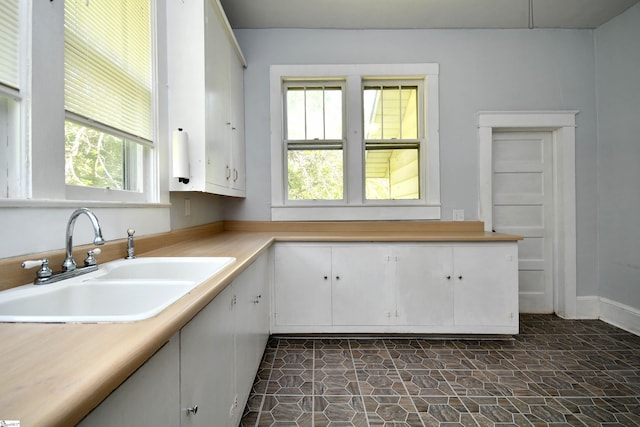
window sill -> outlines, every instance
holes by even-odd
[[[271,221],[363,221],[384,220],[388,221],[399,220],[439,220],[441,217],[441,206],[426,206],[404,205],[402,206],[293,206],[272,206],[271,211]]]
[[[171,203],[155,203],[108,201],[80,200],[27,199],[0,199],[0,208],[23,208],[27,207],[40,208],[70,208],[80,206],[98,208],[96,207],[111,208],[171,208]]]

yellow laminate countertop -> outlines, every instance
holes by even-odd
[[[496,233],[476,232],[463,232],[421,233],[397,231],[393,233],[362,231],[344,232],[227,231],[189,240],[146,252],[138,256],[232,256],[237,260],[153,318],[129,323],[114,323],[74,324],[0,323],[0,419],[20,420],[23,426],[35,427],[75,425],[133,373],[187,323],[257,257],[275,241],[399,241],[451,241],[515,241],[521,237]]]

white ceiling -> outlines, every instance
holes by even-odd
[[[221,0],[232,27],[237,28],[383,29],[488,28],[529,28],[529,0]],[[532,0],[533,24],[534,28],[596,28],[635,4],[640,0]]]

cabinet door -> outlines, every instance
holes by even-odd
[[[204,4],[206,17],[205,22],[205,103],[206,120],[204,124],[206,139],[206,175],[207,183],[214,186],[211,191],[218,192],[229,186],[232,173],[230,162],[230,134],[231,122],[229,98],[230,94],[230,81],[229,77],[230,57],[229,43],[219,11],[208,0]],[[197,105],[192,107],[197,109]]]
[[[230,86],[231,144],[231,161],[232,171],[231,184],[232,188],[244,193],[245,189],[245,154],[244,123],[244,68],[235,52],[233,48],[230,48]]]
[[[389,251],[387,246],[367,245],[347,245],[332,247],[332,293],[333,325],[386,325],[395,321],[396,310],[395,289],[392,282],[388,276],[389,268]]]
[[[454,318],[455,325],[463,326],[467,325],[480,326],[506,326],[517,325],[518,317],[518,299],[517,247],[515,243],[506,244],[454,247]]]
[[[179,339],[177,335],[143,365],[79,423],[78,427],[105,427],[122,426],[157,427],[175,427],[179,421],[179,391],[177,385],[179,378]]]
[[[235,392],[234,387],[234,330],[234,301],[233,286],[228,286],[180,331],[181,359],[181,376],[180,380],[181,400],[181,426],[231,426],[231,412],[234,407]],[[198,408],[197,414],[189,414],[185,409],[194,407],[196,404]]]
[[[395,281],[397,288],[397,304],[398,324],[426,326],[437,325],[453,325],[453,281],[452,248],[444,246],[399,246],[394,249],[395,256],[391,256],[395,262]]]
[[[274,325],[301,326],[332,325],[331,299],[331,246],[286,245],[276,245],[274,253]]]
[[[247,400],[268,339],[269,331],[268,306],[268,290],[267,286],[268,274],[268,256],[264,254],[256,260],[234,280],[233,284],[236,294],[237,305],[235,311],[236,335],[236,391],[238,403],[233,412],[234,426],[239,421]]]

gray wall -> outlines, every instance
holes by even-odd
[[[210,223],[224,220],[224,197],[205,193],[195,192],[170,192],[170,199],[171,206],[170,213],[170,220],[171,230],[176,230]],[[185,205],[187,199],[190,211],[189,215],[185,215]]]
[[[597,77],[598,149],[598,204],[599,266],[600,296],[635,308],[640,310],[640,225],[638,221],[640,207],[640,3],[595,31],[595,50]]]
[[[595,70],[593,31],[588,30],[242,30],[237,30],[236,35],[249,65],[245,73],[245,100],[247,155],[247,199],[226,202],[226,219],[270,220],[269,66],[273,64],[394,63],[436,62],[440,64],[440,127],[442,220],[451,220],[453,208],[464,208],[466,219],[473,220],[478,218],[478,161],[477,112],[484,110],[579,110],[576,135],[578,262],[578,296],[597,295],[597,199],[593,189],[597,187]]]

